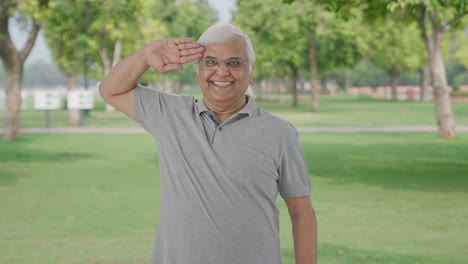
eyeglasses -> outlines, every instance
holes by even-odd
[[[215,70],[219,68],[221,62],[230,70],[237,70],[243,66],[244,65],[249,63],[248,61],[244,61],[240,59],[236,59],[220,60],[216,58],[207,58],[197,61],[197,63],[201,63],[204,67],[211,70]]]

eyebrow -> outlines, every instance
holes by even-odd
[[[226,60],[242,60],[242,58],[238,57],[231,57]],[[215,59],[219,60],[219,58],[211,56],[206,56],[205,59]]]

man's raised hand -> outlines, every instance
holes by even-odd
[[[180,70],[183,68],[182,64],[198,60],[202,58],[205,49],[200,43],[192,42],[192,39],[188,38],[176,38],[172,39],[165,39],[159,40],[149,43],[146,47],[147,64],[161,72],[166,72],[174,70]]]

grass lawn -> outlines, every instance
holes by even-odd
[[[301,95],[301,102],[297,108],[291,107],[290,96],[288,95],[285,103],[261,101],[257,101],[258,105],[268,111],[289,121],[296,126],[404,126],[423,125],[436,126],[434,106],[431,102],[414,102],[378,100],[370,98],[345,95],[337,97],[321,96],[321,110],[318,114],[310,111],[309,95]],[[88,116],[84,117],[84,126],[93,127],[134,127],[139,126],[119,112],[108,113],[104,111],[104,104],[100,97],[96,97],[95,109]],[[44,111],[33,110],[30,100],[28,109],[22,111],[21,123],[22,127],[45,127],[45,115]],[[453,111],[457,125],[468,125],[468,103],[453,103]],[[63,110],[49,111],[51,120],[50,126],[55,127],[67,126],[67,112]],[[201,93],[195,89],[185,94],[201,98]]]
[[[319,224],[319,263],[343,263],[347,264],[376,263],[433,264],[468,263],[468,134],[460,134],[455,141],[445,141],[430,133],[412,133],[408,134],[301,134],[301,141],[309,163],[313,188],[313,201]],[[155,144],[149,135],[80,135],[24,134],[18,142],[0,142],[0,263],[148,263],[155,232],[159,206],[159,175]],[[281,215],[280,223],[283,260],[285,264],[293,264],[293,250],[289,219],[284,203],[278,199]]]

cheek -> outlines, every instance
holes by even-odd
[[[236,79],[241,80],[242,83],[249,83],[249,85],[252,81],[252,76],[247,73],[243,73],[237,76],[239,77]]]
[[[200,71],[196,76],[197,82],[208,82],[209,77],[210,79],[211,74],[209,73]]]

